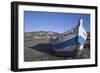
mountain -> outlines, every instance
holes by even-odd
[[[26,37],[31,37],[35,39],[50,39],[51,37],[51,36],[55,38],[56,38],[59,33],[50,31],[38,31],[36,32],[25,32],[24,35]]]
[[[24,35],[26,37],[36,39],[50,39],[52,35],[53,39],[54,38],[58,37],[56,36],[60,34],[59,33],[50,31],[38,31],[36,32],[25,32]],[[90,32],[87,32],[88,36],[89,39],[90,36]]]

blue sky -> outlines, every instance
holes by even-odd
[[[79,14],[75,13],[65,13],[51,12],[43,12],[29,11],[24,11],[24,32],[40,31],[51,31],[61,33],[66,31],[76,26],[77,25],[80,18],[83,18],[83,27],[87,30],[85,31],[90,31],[90,14],[81,14],[77,13]]]

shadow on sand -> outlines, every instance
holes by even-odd
[[[40,43],[34,46],[30,47],[31,48],[36,50],[50,55],[57,56],[53,50],[52,47],[53,46],[48,43],[43,44],[45,43]]]

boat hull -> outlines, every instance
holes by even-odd
[[[79,25],[76,27],[66,32],[59,35],[58,35],[56,39],[52,39],[50,40],[52,47],[56,54],[60,55],[61,56],[71,56],[75,55],[76,50],[81,51],[83,48],[86,41],[87,35],[87,34],[85,30],[82,25],[82,21],[80,21],[80,25]]]
[[[82,49],[84,45],[86,40],[80,36],[77,36],[68,40],[62,41],[64,42],[59,43],[55,44],[57,43],[53,44],[52,43],[53,49],[57,54],[58,54],[62,56],[72,56],[75,50],[77,49],[81,50]]]

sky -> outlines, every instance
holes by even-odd
[[[53,12],[41,12],[37,11],[39,12],[35,11],[24,11],[24,32],[29,32],[44,31],[51,31],[55,32],[62,33],[69,30],[70,29],[75,27],[75,25],[76,27],[78,23],[80,18],[84,19],[83,20],[83,27],[84,27],[86,31],[90,31],[90,14],[83,14],[79,13],[81,14],[77,13],[67,13]]]

